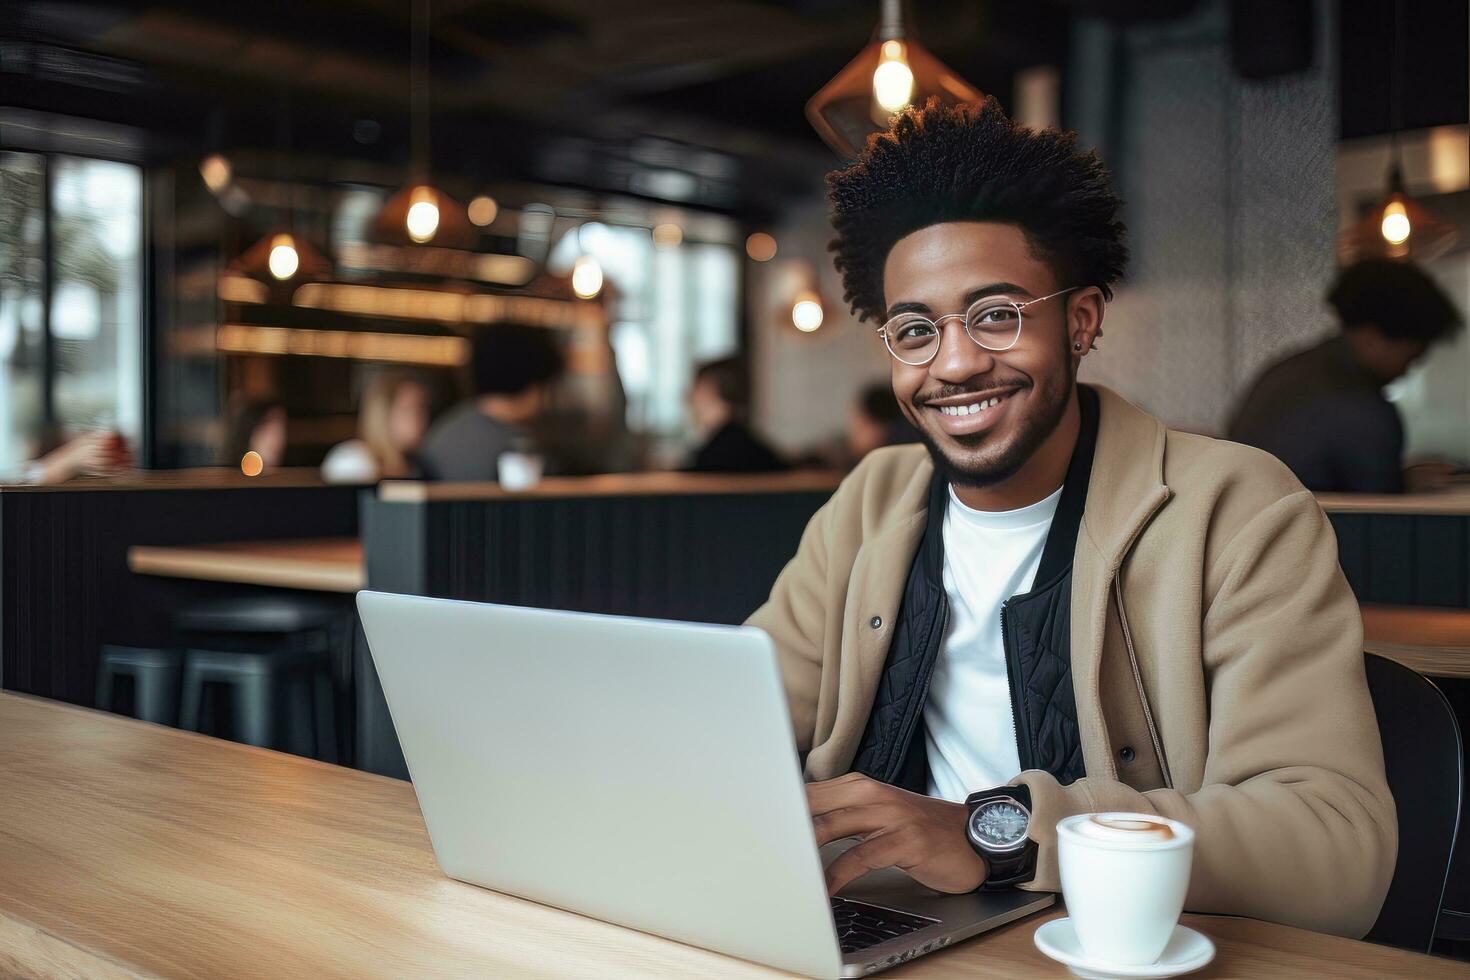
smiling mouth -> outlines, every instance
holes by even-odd
[[[940,412],[946,415],[954,416],[973,415],[994,407],[1002,400],[998,395],[990,398],[966,405],[952,405],[936,406]]]

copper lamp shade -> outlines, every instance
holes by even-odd
[[[936,95],[945,105],[979,101],[984,95],[924,48],[906,31],[898,0],[884,0],[882,21],[872,42],[811,98],[805,107],[808,120],[829,146],[846,159],[858,156],[869,135],[887,128],[894,113],[908,104],[922,105]],[[880,73],[880,66],[886,73],[890,67],[897,67],[898,85]],[[888,65],[896,61],[911,74],[911,83],[901,67]]]
[[[387,244],[407,245],[424,244],[455,248],[473,248],[479,241],[480,232],[470,221],[466,211],[454,198],[425,182],[416,182],[408,185],[392,196],[385,204],[374,224],[374,239]],[[438,219],[430,224],[417,221],[410,223],[410,210],[430,205]]]
[[[332,267],[326,257],[303,237],[282,227],[268,233],[238,257],[231,266],[240,273],[269,282],[303,281],[328,276]]]
[[[1458,233],[1454,226],[1440,219],[1429,210],[1406,194],[1400,169],[1396,164],[1390,174],[1388,196],[1364,217],[1346,230],[1339,239],[1339,259],[1344,264],[1367,258],[1401,259],[1422,263],[1443,255],[1457,243]]]

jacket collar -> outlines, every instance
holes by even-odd
[[[1143,529],[1172,494],[1164,481],[1165,425],[1109,389],[1093,385],[1099,396],[1099,428],[1086,508],[1082,522],[1084,532],[1111,572],[1116,570]]]

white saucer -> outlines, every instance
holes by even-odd
[[[1042,953],[1067,966],[1073,975],[1086,980],[1114,980],[1118,978],[1138,978],[1142,980],[1161,980],[1186,974],[1202,968],[1213,960],[1216,950],[1211,940],[1200,933],[1182,925],[1177,924],[1163,953],[1154,964],[1128,966],[1105,963],[1090,959],[1082,952],[1070,919],[1062,918],[1045,923],[1035,931],[1034,942]]]

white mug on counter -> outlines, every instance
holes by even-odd
[[[1067,908],[1080,947],[1090,959],[1122,966],[1138,966],[1156,963],[1163,952],[1181,915],[1190,877],[1195,832],[1180,822],[1150,814],[1126,813],[1096,813],[1065,817],[1057,826],[1061,883]]]
[[[502,488],[511,491],[519,491],[532,488],[540,481],[543,470],[543,458],[534,453],[512,450],[503,452],[497,458],[497,473],[498,481]]]

